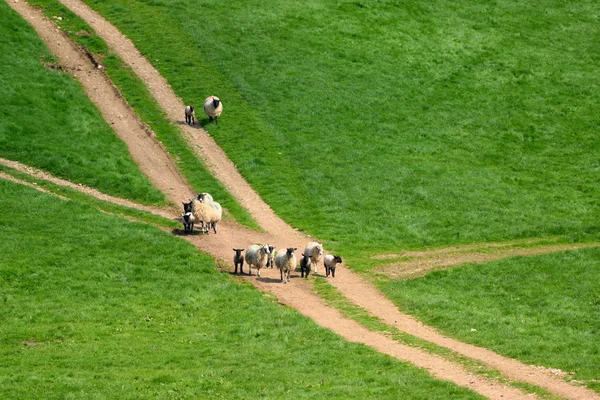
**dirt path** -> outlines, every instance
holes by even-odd
[[[142,129],[138,119],[116,94],[103,74],[96,70],[89,60],[83,59],[76,49],[53,24],[44,19],[40,13],[21,1],[5,0],[29,21],[59,59],[82,83],[88,94],[101,110],[104,116],[128,145],[141,169],[175,203],[192,196],[191,190],[161,146]],[[290,306],[349,340],[363,343],[385,353],[427,369],[432,375],[472,389],[492,399],[533,398],[511,387],[492,382],[466,372],[463,367],[423,351],[399,344],[380,334],[371,332],[354,322],[345,318],[314,294],[306,282],[296,277],[287,285],[279,284],[279,273],[268,269],[261,278],[249,277],[249,281],[260,289],[274,293],[281,303]],[[293,246],[302,249],[309,238],[285,224],[260,198],[244,180],[222,151],[205,131],[185,126],[183,130],[192,147],[205,161],[211,170],[215,174],[267,232],[259,233],[244,229],[234,224],[222,224],[219,235],[190,236],[185,238],[201,249],[231,264],[232,247],[243,247],[256,242],[277,244],[279,248]],[[464,344],[440,335],[434,330],[399,312],[380,292],[347,269],[342,269],[333,282],[347,297],[387,322],[416,336],[465,352],[469,356],[488,363],[513,379],[540,386],[551,392],[570,399],[600,399],[599,395],[584,388],[573,386],[549,374],[477,347]],[[123,35],[80,1],[62,0],[64,4],[77,14],[85,19],[134,70],[143,79],[172,120],[182,120],[183,103],[173,93],[168,84]],[[126,106],[115,109],[113,103]]]

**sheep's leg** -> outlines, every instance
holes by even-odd
[[[335,276],[335,267],[331,267],[333,268],[330,268],[332,276],[333,279]]]
[[[326,277],[328,277],[330,273],[330,267],[326,266],[325,265]]]
[[[259,266],[257,269],[257,276],[260,277],[261,275],[260,276],[261,269]]]
[[[280,269],[280,274],[282,284],[284,282],[283,269]]]

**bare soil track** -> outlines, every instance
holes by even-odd
[[[78,78],[91,99],[127,145],[140,168],[167,197],[176,204],[193,196],[192,190],[164,149],[142,125],[133,111],[127,106],[106,77],[56,26],[43,17],[42,13],[20,0],[6,0],[9,5],[29,21],[60,61],[64,69]],[[346,318],[313,293],[310,282],[295,276],[289,284],[280,284],[277,270],[265,270],[261,278],[247,277],[250,282],[261,290],[273,293],[281,303],[294,308],[306,316],[350,341],[366,344],[376,350],[428,370],[433,376],[467,387],[491,399],[531,399],[537,396],[527,395],[516,389],[469,373],[462,366],[418,349],[400,344],[381,334],[369,331],[354,321]],[[182,133],[191,146],[242,205],[246,207],[266,232],[260,233],[243,228],[234,223],[222,222],[219,234],[183,236],[192,244],[231,265],[232,247],[245,247],[253,243],[272,243],[280,248],[292,246],[301,249],[311,239],[290,227],[276,215],[240,175],[233,164],[204,130],[182,125]],[[411,334],[483,362],[500,371],[511,379],[539,386],[554,394],[570,399],[600,400],[600,395],[587,389],[569,384],[545,371],[496,354],[488,350],[465,344],[444,336],[411,317],[401,313],[384,295],[357,275],[344,268],[332,282],[345,296],[385,322]],[[177,98],[163,78],[119,31],[79,0],[62,0],[63,4],[88,22],[109,45],[142,79],[172,120],[181,121],[184,104]],[[129,205],[161,215],[175,217],[179,211],[169,208],[160,210]],[[6,160],[0,160],[4,164],[33,175],[43,173]],[[75,189],[100,197],[91,189],[74,184]],[[55,179],[55,183],[70,185],[46,174],[42,179]],[[104,196],[104,200],[118,202],[113,198]]]

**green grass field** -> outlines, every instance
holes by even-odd
[[[480,397],[465,389],[431,379],[425,372],[396,361],[363,346],[349,343],[227,274],[218,272],[214,260],[198,251],[191,245],[155,228],[102,213],[79,201],[65,201],[20,185],[0,180],[0,237],[0,321],[0,395],[3,399],[54,398],[344,398],[476,399]],[[22,198],[28,198],[30,207],[23,209]]]
[[[219,94],[226,106],[219,128],[210,123],[207,128],[257,190],[281,216],[294,225],[326,241],[327,247],[351,257],[410,248],[560,235],[569,241],[599,238],[600,144],[596,130],[600,120],[596,107],[600,102],[596,13],[594,1],[526,3],[509,0],[494,3],[463,1],[459,3],[375,1],[297,2],[282,0],[266,3],[239,1],[234,4],[203,1],[153,1],[85,0],[118,26],[162,73],[185,101],[199,103],[209,94]]]
[[[3,1],[0,5],[0,65],[0,82],[2,89],[0,100],[0,156],[36,167],[66,179],[94,187],[108,194],[129,198],[145,204],[167,204],[164,195],[154,188],[132,160],[125,145],[115,134],[70,75],[43,65],[56,65],[56,61],[29,25],[8,7]]]
[[[571,378],[586,381],[591,388],[600,391],[600,343],[598,339],[600,332],[600,248],[592,248],[533,257],[517,257],[479,265],[474,264],[443,271],[433,272],[422,278],[405,281],[392,281],[380,284],[381,289],[404,311],[415,316],[427,324],[437,327],[444,333],[463,341],[485,347],[512,358],[518,359],[528,364],[557,368],[574,374]]]

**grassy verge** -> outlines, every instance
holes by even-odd
[[[0,62],[3,66],[0,75],[3,94],[0,98],[0,156],[21,162],[52,173],[56,176],[93,187],[112,195],[131,199],[144,204],[166,204],[165,198],[140,171],[130,156],[124,143],[119,140],[94,106],[85,95],[80,85],[68,74],[56,69],[56,62],[32,28],[3,1],[0,5],[0,36],[4,37],[0,44]]]
[[[261,4],[241,1],[234,4],[190,1],[85,0],[122,30],[155,66],[184,100],[197,103],[208,94],[219,94],[226,106],[220,127],[206,126],[253,186],[282,218],[326,241],[327,248],[346,255],[350,264],[363,254],[377,254],[404,248],[435,247],[466,243],[560,236],[572,241],[599,237],[598,167],[599,92],[598,53],[594,1],[529,3],[507,0],[494,3],[469,2],[368,1],[298,2],[282,0]]]
[[[174,159],[182,173],[195,190],[199,192],[210,192],[221,204],[225,210],[225,218],[234,219],[243,225],[254,229],[262,230],[249,214],[231,195],[223,185],[208,172],[205,166],[188,147],[185,141],[181,136],[177,127],[160,108],[143,83],[128,66],[109,50],[105,42],[95,34],[93,30],[86,23],[55,0],[32,0],[30,4],[41,7],[46,15],[64,30],[72,40],[84,47],[94,56],[96,60],[104,65],[106,73],[142,121],[150,127]]]
[[[462,365],[469,371],[474,374],[481,375],[486,378],[519,388],[523,390],[527,393],[533,393],[541,398],[549,400],[557,400],[558,398],[539,387],[521,382],[512,381],[502,376],[501,373],[488,367],[482,363],[460,355],[452,351],[436,345],[403,332],[382,322],[380,319],[371,315],[365,310],[351,303],[338,291],[323,278],[316,278],[314,281],[314,289],[328,304],[337,309],[346,317],[356,321],[368,329],[375,332],[380,332],[401,343],[424,350],[448,360]]]
[[[0,243],[0,321],[0,395],[3,399],[54,398],[81,398],[334,398],[481,399],[469,390],[430,378],[425,372],[389,358],[361,345],[349,343],[291,310],[278,304],[253,288],[217,271],[213,260],[185,242],[155,228],[103,213],[77,201],[65,201],[24,186],[0,180],[0,233],[3,239]],[[23,208],[22,199],[27,197],[29,208]]]
[[[54,184],[50,182],[34,178],[29,175],[25,174],[0,164],[0,170],[16,178],[36,185],[50,192],[90,206],[102,211],[113,214],[132,219],[159,227],[168,228],[181,228],[181,224],[172,220],[146,212],[100,200],[70,188]]]
[[[493,350],[508,357],[515,358],[527,364],[556,368],[569,373],[568,378],[586,383],[590,388],[600,392],[600,345],[597,339],[600,330],[600,293],[596,284],[600,279],[600,248],[592,248],[532,257],[517,257],[479,265],[468,265],[447,270],[433,272],[422,278],[412,280],[380,282],[379,286],[402,310],[415,316],[424,322],[457,339]]]

